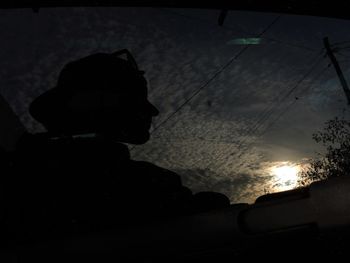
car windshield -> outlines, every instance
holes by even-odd
[[[309,159],[325,149],[314,141],[312,135],[323,127],[325,122],[336,117],[349,117],[349,108],[346,94],[327,52],[325,41],[326,36],[345,77],[350,72],[349,49],[350,21],[342,19],[274,13],[230,10],[217,24],[221,11],[214,9],[143,7],[60,7],[35,10],[25,8],[0,10],[1,46],[0,93],[21,122],[10,120],[10,116],[2,119],[12,124],[3,129],[3,134],[10,134],[1,139],[4,148],[9,147],[8,142],[17,138],[19,133],[5,131],[14,127],[19,131],[22,124],[31,134],[46,130],[28,114],[28,108],[31,101],[45,91],[54,87],[61,69],[69,61],[98,52],[113,52],[128,48],[148,82],[148,100],[157,107],[160,114],[152,119],[151,138],[145,145],[129,145],[133,159],[147,161],[178,173],[181,177],[183,184],[194,192],[213,191],[224,193],[232,203],[253,203],[259,195],[298,188],[298,174],[309,165]]]

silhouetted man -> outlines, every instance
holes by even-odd
[[[47,133],[24,136],[18,146],[15,167],[15,172],[19,185],[17,201],[23,209],[17,217],[18,223],[29,236],[39,233],[58,232],[87,232],[118,226],[130,226],[160,219],[166,217],[193,213],[210,209],[228,206],[229,202],[225,196],[217,193],[203,193],[194,197],[190,190],[182,185],[180,177],[175,173],[150,163],[131,160],[127,146],[122,143],[141,144],[147,142],[150,136],[149,130],[153,117],[159,113],[155,106],[148,101],[146,80],[128,51],[123,50],[112,54],[99,53],[68,63],[61,72],[56,86],[35,99],[30,106],[30,114],[47,128]],[[126,54],[126,59],[121,58]]]

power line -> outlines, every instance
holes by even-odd
[[[266,132],[270,129],[279,121],[281,117],[287,113],[300,99],[300,98],[294,100],[285,107],[284,110],[279,113],[267,126],[261,133],[259,133],[258,137],[261,137],[266,134]],[[317,76],[313,78],[311,85],[309,85],[305,90],[304,88],[304,93],[309,90],[310,90],[313,85],[313,84],[319,77],[323,75],[326,70],[330,68],[331,67],[327,66],[316,75]],[[238,158],[242,157],[248,150],[248,147],[246,147],[242,153],[238,156]],[[242,162],[241,162],[239,166],[243,165],[242,164]]]
[[[309,75],[313,72],[320,62],[322,58],[320,59],[320,55],[318,54],[314,63],[312,63],[312,66],[309,71],[307,71],[291,89],[276,103],[268,106],[264,111],[258,118],[258,119],[254,125],[254,126],[248,129],[245,136],[240,140],[239,139],[236,153],[232,153],[229,155],[233,156],[238,155],[237,158],[238,159],[248,150],[248,146],[245,146],[249,139],[251,135],[252,135],[258,131],[272,116],[275,109],[281,105],[283,101],[287,99],[298,87]],[[284,113],[279,116],[277,120],[276,120],[272,122],[276,122],[286,111]],[[263,134],[263,133],[259,135],[258,136],[264,135]],[[210,164],[209,166],[206,168],[209,168]]]
[[[336,42],[331,45],[332,46],[341,45],[350,43],[350,41],[343,41],[341,42]]]
[[[347,58],[349,59],[340,60],[337,62],[342,63],[346,63],[350,61],[350,57]]]
[[[227,68],[247,50],[250,46],[245,46],[223,66],[208,80],[201,86],[187,99],[172,113],[166,118],[150,132],[151,135],[167,122],[174,116],[186,105],[216,78],[218,76]],[[262,36],[265,32],[271,28],[281,17],[281,15],[278,15],[260,34],[259,32],[258,37]],[[136,147],[136,145],[135,145],[130,148],[130,151],[133,151]]]
[[[237,59],[251,46],[245,46],[223,66],[208,80],[201,86],[187,99],[172,113],[164,120],[152,130],[151,134],[152,134],[168,121],[176,114],[186,105],[216,78]],[[281,16],[279,16],[273,20],[258,36],[262,35],[268,30],[279,20]]]
[[[258,118],[258,120],[254,126],[248,130],[248,133],[251,134],[257,131],[272,115],[275,109],[281,105],[299,86],[312,72],[316,67],[322,59],[322,58],[323,57],[319,58],[319,54],[316,58],[316,60],[312,65],[312,66],[309,71],[306,72],[299,80],[282,98],[278,99],[278,98],[281,94],[276,96],[274,100],[278,100],[275,103],[267,107],[263,112]]]
[[[340,52],[342,51],[348,51],[346,50],[350,49],[350,45],[344,47],[343,45],[343,47],[339,47],[339,45],[344,44],[350,43],[350,41],[342,41],[344,42],[340,42],[332,44],[329,46],[331,47],[333,52],[338,55],[340,55],[347,58],[350,57],[346,55],[342,53]]]
[[[168,121],[176,114],[186,105],[196,96],[206,87],[220,74],[235,60],[246,51],[249,47],[250,46],[246,46],[236,55],[232,58],[218,71],[208,80],[199,88],[187,99],[172,113],[164,120],[158,125],[153,129],[152,134]]]
[[[320,57],[324,48],[322,48],[320,53],[312,60],[311,64],[313,65],[309,71],[294,85],[292,89],[291,89],[281,98],[279,97],[283,94],[281,93],[275,97],[272,101],[278,101],[274,104],[271,104],[264,109],[258,117],[257,120],[254,125],[246,130],[246,136],[242,139],[238,141],[238,149],[242,149],[241,148],[247,141],[250,135],[254,134],[257,131],[271,118],[276,108],[280,106],[298,87],[301,83],[304,80],[308,77],[317,66],[322,59],[322,56]]]
[[[349,49],[350,47],[350,46],[344,46],[346,47],[341,47],[337,49],[342,50]]]
[[[335,55],[339,55],[343,58],[348,59],[350,58],[350,56],[344,54],[338,51],[333,53],[337,54]]]
[[[269,130],[290,108],[292,106],[301,99],[301,97],[298,99],[296,99],[292,102],[272,121],[261,135],[264,135],[268,129]],[[328,65],[319,72],[312,82],[314,83],[318,78],[324,74],[324,72],[330,68],[330,65]],[[312,86],[313,85],[309,85],[304,91],[303,93],[306,93],[306,91],[310,90]]]
[[[301,98],[297,98],[299,99],[295,99],[284,108],[284,110],[279,113],[267,126],[263,131],[259,133],[258,137],[265,135],[268,130],[275,125],[275,123],[279,121],[281,117],[287,113]],[[304,89],[304,93],[309,90],[310,90],[313,85],[317,79],[324,74],[325,71],[330,68],[329,65],[328,66],[324,68],[315,76],[310,84]],[[248,149],[248,147],[246,147],[245,151],[241,153],[238,157],[239,159]]]

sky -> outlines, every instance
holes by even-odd
[[[36,13],[29,9],[0,10],[1,43],[0,54],[0,92],[29,132],[44,132],[43,127],[28,115],[28,104],[37,96],[55,85],[59,72],[67,62],[97,52],[110,52],[125,48],[130,50],[148,80],[150,101],[159,109],[160,115],[154,119],[150,141],[144,145],[130,148],[133,159],[148,161],[176,172],[181,176],[183,183],[194,191],[217,191],[226,194],[233,203],[252,203],[259,196],[267,192],[275,192],[296,187],[292,181],[282,180],[271,172],[275,167],[304,163],[318,151],[323,151],[312,139],[312,134],[322,129],[324,122],[336,116],[348,117],[349,113],[346,99],[334,69],[324,51],[323,38],[328,36],[331,43],[346,42],[336,46],[340,48],[336,54],[345,76],[350,76],[350,59],[346,41],[350,41],[350,21],[330,18],[238,11],[229,11],[223,26],[218,25],[219,10],[146,8],[65,8],[43,9]],[[260,38],[260,44],[240,45],[239,38]]]

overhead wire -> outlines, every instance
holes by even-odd
[[[280,112],[276,118],[271,121],[267,127],[261,134],[262,135],[264,135],[271,127],[275,125],[278,120],[285,114],[286,114],[291,107],[292,106],[293,106],[301,99],[302,99],[300,95],[299,95],[298,99],[293,100],[284,110]],[[328,66],[324,67],[317,75],[312,82],[315,82],[318,78],[324,74],[324,72],[330,68],[329,64]],[[313,85],[313,84],[310,85],[302,91],[304,91],[305,94],[306,92],[306,91],[310,90]]]
[[[216,78],[222,72],[229,66],[231,65],[234,60],[235,60],[245,52],[250,46],[246,46],[242,49],[232,58],[208,80],[198,89],[187,99],[171,114],[152,130],[151,135],[168,121],[176,114],[186,105]],[[167,11],[172,13],[178,15],[188,18],[207,22],[206,20],[202,19],[195,18],[191,16],[184,15],[169,9],[157,8],[160,10]],[[258,37],[262,36],[266,31],[267,31],[280,19],[281,15],[280,15],[270,23],[262,32],[258,34]],[[312,49],[307,47],[303,47],[305,48],[312,51],[316,51],[316,49]],[[273,39],[274,41],[278,41],[279,40]],[[223,27],[226,28],[228,27]]]
[[[280,106],[299,86],[312,72],[317,66],[322,59],[323,58],[318,56],[320,55],[317,55],[315,60],[312,64],[312,66],[309,71],[308,71],[297,82],[287,93],[283,95],[280,99],[278,97],[282,94],[277,95],[274,99],[274,101],[277,100],[277,102],[275,102],[275,105],[273,104],[266,109],[265,110],[260,116],[259,120],[257,123],[257,127],[253,127],[254,131],[259,128],[261,123],[268,119],[269,117],[273,112],[275,108]]]
[[[273,99],[274,103],[267,106],[264,111],[260,114],[254,126],[249,128],[249,129],[246,133],[248,135],[253,133],[260,128],[263,124],[263,123],[267,121],[273,113],[275,109],[281,105],[299,86],[302,82],[304,80],[308,77],[318,64],[320,62],[319,55],[316,58],[316,59],[312,65],[311,69],[304,74],[301,79],[299,79],[297,83],[283,95],[282,92]],[[281,99],[279,97],[282,95]]]
[[[227,63],[226,63],[215,73],[202,85],[192,93],[192,95],[188,98],[182,103],[181,103],[179,107],[161,122],[160,124],[156,125],[150,133],[151,135],[154,133],[174,116],[186,105],[194,98],[206,87],[214,80],[227,68],[246,51],[250,46],[248,45],[243,48],[235,55],[229,59]],[[279,15],[269,24],[268,24],[266,28],[261,32],[257,35],[257,38],[261,36],[273,26],[281,17],[281,15]],[[135,145],[130,148],[130,151],[133,151],[137,146]]]
[[[302,99],[302,96],[299,94],[297,98],[296,98],[291,102],[287,106],[287,107],[278,114],[277,117],[272,120],[260,135],[261,136],[265,134],[271,127],[275,125],[275,124],[290,108],[292,106]],[[303,89],[301,94],[304,94],[311,89],[315,81],[319,79],[319,77],[323,75],[325,71],[329,69],[330,68],[330,64],[329,64],[320,71],[313,79],[308,85],[307,87]]]
[[[205,88],[214,80],[227,68],[245,52],[250,46],[251,45],[246,45],[248,46],[243,47],[237,54],[232,57],[217,71],[202,85],[192,93],[193,94],[182,103],[181,102],[180,106],[167,117],[157,125],[156,125],[150,133],[151,135],[155,133],[155,132],[172,118],[182,109]],[[281,15],[279,15],[273,19],[271,23],[267,25],[267,27],[261,32],[256,37],[260,37],[270,29],[281,17]],[[130,148],[130,151],[133,151],[137,146],[135,145]]]
[[[260,138],[264,135],[279,121],[281,117],[287,113],[300,99],[297,100],[295,99],[284,108],[266,127],[254,138],[252,140],[249,144],[250,145],[245,145],[244,149],[242,149],[238,156],[236,158],[238,161],[235,166],[235,169],[239,169],[243,166],[245,162],[244,158],[242,158],[250,149],[252,144],[259,138]],[[313,82],[319,78],[324,72],[324,71],[328,69],[330,67],[326,67],[319,73],[317,77],[315,77]],[[310,84],[309,88],[312,86]]]
[[[167,122],[175,115],[186,105],[206,87],[219,75],[227,68],[251,46],[245,46],[223,66],[210,78],[201,86],[187,99],[172,113],[153,129],[151,133],[152,134],[155,132]],[[251,131],[247,133],[249,134],[253,133],[261,127],[261,125],[269,119],[272,114],[273,108],[264,111],[256,123],[251,129]],[[278,102],[280,103],[289,96],[308,75],[312,72],[313,68],[311,69],[289,92]],[[263,35],[267,31],[279,20],[281,16],[279,16],[271,22],[258,36],[259,37]],[[297,46],[310,51],[317,51],[314,49],[302,46]],[[244,142],[240,140],[238,148],[241,148]],[[272,40],[278,42],[282,42],[275,39],[269,38]],[[197,18],[184,16],[188,18],[195,19]],[[178,15],[182,15],[177,13],[176,13]],[[233,28],[229,30],[234,30]]]
[[[172,113],[153,129],[151,133],[152,134],[156,131],[167,122],[175,115],[186,105],[195,97],[205,88],[215,79],[227,68],[237,59],[251,46],[246,46],[243,48],[227,62],[202,85],[192,93],[192,95],[188,98]],[[282,16],[278,16],[260,33],[257,35],[259,36],[263,35],[266,31],[270,29],[280,18]]]
[[[277,104],[271,106],[273,107],[266,108],[264,112],[259,116],[257,121],[254,126],[250,128],[247,134],[246,138],[250,138],[250,134],[251,135],[255,133],[267,122],[272,118],[274,110],[282,104],[299,86],[315,69],[318,66],[321,59],[318,59],[306,73],[302,77],[282,98],[278,100]],[[236,59],[241,55],[247,50],[249,46],[246,46],[217,72],[202,86],[197,90],[174,112],[159,125],[154,129],[152,133],[160,127],[165,123],[171,118],[187,104],[202,90],[207,86],[223,71]],[[261,132],[259,136],[264,135],[282,116],[288,112],[293,105],[299,100],[295,99],[271,121],[265,129]],[[268,40],[286,45],[304,49],[304,50],[313,51],[313,52],[318,51],[318,49],[310,48],[302,45],[286,43],[280,40],[272,38],[264,38]],[[173,11],[174,14],[182,16],[191,19],[199,20],[203,22],[209,23],[209,21],[181,14]],[[221,26],[225,29],[233,31],[239,31],[243,32],[247,35],[247,32],[240,30],[236,28],[232,28],[225,26]],[[261,33],[258,35],[260,36],[266,32],[279,18],[279,16],[272,24]],[[241,140],[238,144],[238,148],[242,148],[242,147],[246,142],[246,140]],[[324,68],[313,81],[315,81],[329,67]],[[350,43],[350,41],[343,41],[345,42],[334,43],[332,46],[341,44]],[[245,153],[241,152],[238,157],[240,157]],[[346,49],[350,47],[345,47],[340,49]],[[317,58],[320,56],[318,54]]]
[[[339,51],[340,50],[350,49],[350,46],[347,46],[343,47],[338,47]],[[333,45],[332,46],[333,48]]]
[[[259,129],[262,125],[270,119],[273,114],[274,111],[282,105],[286,100],[291,95],[297,90],[302,82],[314,71],[321,61],[323,57],[320,57],[316,59],[316,60],[312,65],[310,69],[304,74],[302,76],[292,88],[290,89],[276,102],[265,112],[259,120],[257,126],[253,127],[252,133],[253,133]]]
[[[341,45],[350,43],[350,41],[342,41],[340,42],[336,42],[331,44],[331,46]]]
[[[333,51],[333,53],[334,53],[343,57],[348,58],[349,58],[349,56],[342,53],[342,51],[348,51],[346,50],[350,49],[350,45],[344,47],[338,45],[340,45],[350,43],[350,41],[345,41],[341,42],[333,43],[330,45]]]
[[[322,55],[320,59],[320,54],[313,60],[316,61],[312,65],[310,69],[300,78],[296,84],[275,103],[266,107],[264,111],[260,114],[257,120],[253,126],[248,128],[245,133],[245,136],[236,143],[235,143],[237,150],[229,155],[237,158],[238,160],[247,150],[247,146],[248,142],[251,138],[251,136],[256,135],[259,137],[264,134],[256,134],[259,130],[266,123],[272,118],[274,112],[299,86],[316,68],[322,60]],[[272,122],[276,122],[285,112],[283,110],[283,114],[277,118],[278,119]],[[218,162],[216,166],[220,166],[223,164]],[[210,165],[206,168],[208,169]],[[279,96],[283,94],[277,95]],[[293,101],[296,102],[296,100]]]

